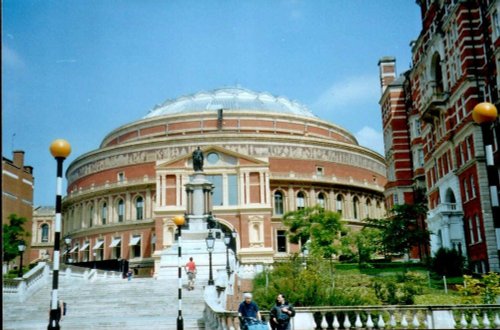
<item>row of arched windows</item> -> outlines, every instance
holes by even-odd
[[[274,192],[274,215],[280,216],[286,212],[285,193],[279,189]],[[371,199],[367,198],[364,205],[363,214],[365,218],[372,217],[381,216],[381,206],[379,201],[376,202],[376,210],[374,210]],[[360,200],[357,195],[352,198],[352,204],[350,210],[353,219],[361,219]],[[335,202],[335,207],[332,205],[331,209],[342,214],[346,208],[345,197],[341,194],[337,194]],[[306,200],[306,194],[302,191],[298,191],[295,197],[295,202],[296,210],[300,210],[308,206]],[[309,206],[318,205],[323,208],[327,208],[327,195],[323,192],[319,192],[316,196],[315,201]]]
[[[104,225],[115,222],[121,223],[127,220],[143,220],[145,217],[145,206],[144,199],[140,194],[131,201],[132,205],[129,219],[126,219],[126,202],[124,198],[120,197],[116,197],[111,208],[107,200],[103,200],[97,203],[97,211],[94,206],[95,202],[91,202],[77,206],[69,210],[69,221],[71,230],[84,227],[91,227],[97,225]]]

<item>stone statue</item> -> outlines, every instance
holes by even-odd
[[[203,171],[203,166],[204,158],[203,153],[200,148],[201,147],[196,147],[198,148],[194,151],[193,152],[192,156],[193,162],[193,167],[194,171]]]

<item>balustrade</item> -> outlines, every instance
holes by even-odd
[[[291,330],[330,329],[445,329],[463,328],[484,329],[500,328],[500,305],[410,305],[406,306],[357,306],[296,308],[296,315],[292,320]],[[240,330],[237,311],[223,311],[210,304],[206,304],[205,315],[206,324],[210,329],[225,330]],[[269,314],[264,312],[262,316],[268,320]]]

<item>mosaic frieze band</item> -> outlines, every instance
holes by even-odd
[[[238,144],[223,144],[219,147],[238,153],[258,158],[263,157],[289,158],[327,161],[359,167],[371,170],[385,176],[385,167],[382,163],[363,155],[337,149],[306,146],[260,145]],[[111,155],[105,158],[97,160],[79,167],[68,172],[68,180],[71,182],[80,177],[111,168],[156,161],[173,159],[190,154],[194,149],[194,147],[181,146],[173,147],[174,146]]]

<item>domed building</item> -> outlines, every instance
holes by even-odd
[[[175,243],[173,216],[185,214],[189,201],[185,187],[193,173],[192,152],[199,146],[204,153],[204,173],[213,186],[212,196],[213,214],[224,230],[236,231],[238,235],[234,249],[241,264],[272,262],[274,258],[298,251],[299,247],[288,242],[282,216],[287,212],[318,204],[326,209],[341,212],[343,219],[351,226],[359,225],[361,220],[367,217],[379,217],[385,214],[383,188],[386,182],[384,159],[372,150],[359,146],[353,135],[343,128],[318,118],[303,105],[285,98],[238,88],[225,88],[207,92],[201,92],[171,100],[154,108],[142,119],[117,128],[106,136],[98,149],[84,154],[72,162],[67,169],[68,191],[64,200],[63,223],[64,234],[73,237],[68,251],[71,259],[81,262],[120,259],[128,259],[133,267],[149,268],[158,263],[161,252]]]

